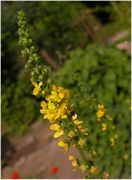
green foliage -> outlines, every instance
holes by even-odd
[[[43,48],[50,53],[52,57],[56,57],[57,60],[58,56],[57,52],[58,53],[62,55],[62,53],[66,52],[68,48],[72,48],[79,45],[81,38],[75,28],[73,28],[73,24],[74,20],[84,6],[81,3],[77,2],[73,3],[67,2],[15,2],[2,2],[2,16],[5,18],[2,18],[2,44],[3,44],[2,48],[3,58],[8,60],[8,58],[6,52],[7,51],[11,53],[11,60],[8,61],[10,61],[17,55],[18,51],[16,47],[18,47],[17,42],[18,35],[17,34],[17,15],[18,11],[23,10],[27,13],[30,20],[31,28],[32,28],[34,33],[32,35],[33,39],[37,42],[38,48]],[[6,61],[2,61],[3,63]],[[11,19],[9,18],[12,17]],[[13,55],[14,52],[14,57]]]
[[[77,112],[84,121],[89,130],[89,138],[90,150],[95,149],[98,154],[97,163],[101,170],[107,170],[113,179],[117,177],[130,178],[130,161],[131,160],[124,161],[123,157],[127,153],[130,160],[130,143],[129,144],[130,135],[130,57],[123,52],[111,47],[103,47],[95,45],[88,45],[85,49],[81,49],[71,52],[69,59],[64,66],[55,76],[56,83],[57,83],[73,91],[73,97],[72,101],[76,107]],[[77,47],[85,41],[72,26],[75,19],[81,14],[78,13],[85,8],[80,2],[35,2],[2,2],[2,86],[2,124],[8,134],[14,134],[23,132],[27,129],[28,125],[36,119],[39,111],[36,103],[29,94],[31,93],[31,88],[29,88],[29,83],[26,76],[19,79],[20,69],[23,69],[18,52],[18,44],[17,23],[17,12],[22,9],[28,13],[31,27],[33,30],[33,38],[37,43],[38,49],[43,48],[47,50],[54,59],[58,59],[58,63],[62,64],[70,49]],[[124,2],[124,3],[115,4],[107,9],[112,21],[113,21],[101,34],[111,35],[119,30],[130,29],[130,10],[129,3]],[[117,126],[111,137],[117,133],[119,137],[115,149],[109,146],[107,133],[99,132],[99,124],[97,123],[95,111],[96,107],[95,102],[105,104],[109,112],[113,117],[113,122]]]
[[[33,98],[32,94],[29,95],[29,92],[31,92],[31,87],[29,87],[30,82],[29,81],[29,80],[25,82],[25,77],[21,76],[23,77],[19,77],[19,81],[10,85],[6,84],[3,86],[2,87],[2,96],[1,100],[2,104],[2,127],[3,127],[6,134],[11,136],[14,135],[23,133],[27,130],[29,125],[37,118],[39,111],[38,106],[36,102]]]
[[[121,2],[114,1],[111,1],[107,2],[96,2],[95,5],[93,1],[94,6],[92,7],[90,7],[90,9],[93,13],[94,15],[98,17],[103,24],[102,28],[101,29],[99,34],[100,40],[102,39],[106,39],[113,35],[121,32],[128,31],[128,34],[129,38],[127,37],[126,36],[124,40],[131,40],[130,36],[131,34],[131,2],[129,1],[119,1]]]
[[[76,44],[77,38],[76,32],[72,31],[72,20],[78,13],[78,12],[82,7],[78,2],[73,4],[68,2],[60,3],[62,2],[2,2],[2,26],[1,30],[2,34],[2,56],[1,61],[2,69],[1,67],[2,81],[2,124],[8,132],[13,133],[21,132],[20,127],[23,130],[29,123],[33,121],[38,114],[36,107],[36,103],[34,106],[31,106],[34,102],[30,96],[31,89],[29,89],[26,83],[26,77],[23,77],[23,81],[19,80],[19,75],[24,68],[23,63],[25,59],[19,57],[19,51],[17,27],[17,18],[19,10],[25,10],[29,16],[31,28],[34,29],[33,39],[35,39],[38,44],[38,51],[40,47],[44,47],[48,52],[52,53],[52,56],[56,56],[56,50],[65,52],[64,51],[69,44]],[[19,106],[22,106],[22,111],[21,109]],[[26,94],[24,93],[26,88]]]
[[[110,178],[121,178],[119,177],[130,178],[130,57],[126,54],[112,47],[105,47],[97,45],[89,45],[84,49],[80,49],[73,51],[63,67],[59,72],[55,74],[56,83],[72,90],[74,99],[73,102],[76,107],[77,112],[84,121],[88,129],[90,134],[88,139],[90,144],[93,149],[97,150],[98,156],[97,163],[101,170],[107,170],[110,174]],[[112,115],[114,124],[115,124],[116,128],[108,138],[107,132],[103,132],[99,131],[99,125],[96,119],[96,115],[94,109],[97,107],[94,107],[95,102],[105,104],[107,109],[108,113]],[[114,148],[111,147],[107,139],[118,134],[118,137],[116,147]],[[123,158],[124,154],[128,154],[129,160],[125,161]]]

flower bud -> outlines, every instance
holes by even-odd
[[[30,46],[32,43],[32,39],[29,39],[28,42]]]
[[[25,38],[23,38],[23,44],[24,46],[27,45],[27,39]]]
[[[25,64],[25,69],[28,69],[29,68],[28,64]]]
[[[42,72],[45,74],[49,73],[48,72],[48,70],[45,66],[45,68],[43,68]]]
[[[43,81],[43,76],[41,74],[39,77],[39,81]]]
[[[30,50],[32,54],[35,50],[35,47],[33,46],[31,46]]]
[[[48,85],[52,84],[51,83],[51,79],[48,79],[47,82]]]
[[[22,50],[21,52],[22,56],[24,56],[25,58],[26,54],[25,50]]]

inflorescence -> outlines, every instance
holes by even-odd
[[[75,111],[74,106],[70,102],[71,94],[69,90],[59,86],[55,85],[50,78],[49,69],[45,66],[43,64],[40,57],[38,56],[37,51],[30,36],[29,30],[24,11],[20,11],[18,17],[18,22],[19,30],[18,28],[19,38],[19,44],[22,48],[21,55],[28,59],[27,63],[24,67],[31,73],[31,82],[33,86],[33,95],[40,99],[41,99],[40,106],[41,107],[40,112],[43,116],[43,118],[48,120],[50,124],[50,130],[52,130],[56,133],[52,137],[58,140],[58,146],[63,148],[66,153],[71,146],[76,147],[79,153],[80,153],[80,157],[69,156],[69,159],[72,163],[75,171],[79,167],[83,173],[87,172],[90,178],[91,177],[99,172],[98,167],[94,163],[94,159],[97,155],[97,153],[94,149],[92,152],[88,152],[87,150],[89,133],[87,128],[85,127],[84,123],[78,116]],[[113,117],[106,113],[106,109],[103,104],[99,104],[97,108],[96,116],[99,123],[101,123],[101,131],[107,131],[109,128],[106,121],[111,122]],[[111,137],[110,140],[111,146],[115,146],[115,137]],[[109,174],[106,172],[104,172],[102,177],[106,179],[109,178]]]

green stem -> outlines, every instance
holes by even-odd
[[[77,149],[78,149],[80,155],[84,162],[85,163],[86,163],[87,165],[88,161],[82,149],[77,145]]]

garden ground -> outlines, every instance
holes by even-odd
[[[68,155],[74,155],[78,153],[73,149],[72,148],[66,153],[63,152],[62,148],[58,147],[57,145],[57,141],[52,137],[53,133],[53,132],[49,130],[49,126],[48,122],[37,121],[37,122],[32,125],[30,132],[25,135],[26,136],[18,137],[12,141],[13,144],[16,150],[16,152],[13,156],[8,165],[3,168],[2,173],[2,178],[11,178],[13,172],[18,171],[20,174],[20,178],[43,178],[41,179],[48,178],[68,178],[72,179],[76,178],[83,178],[84,176],[80,171],[80,170],[73,172],[73,166],[72,168],[71,163],[68,159]],[[51,174],[50,169],[51,171],[52,167],[58,167],[58,171],[55,175]]]

